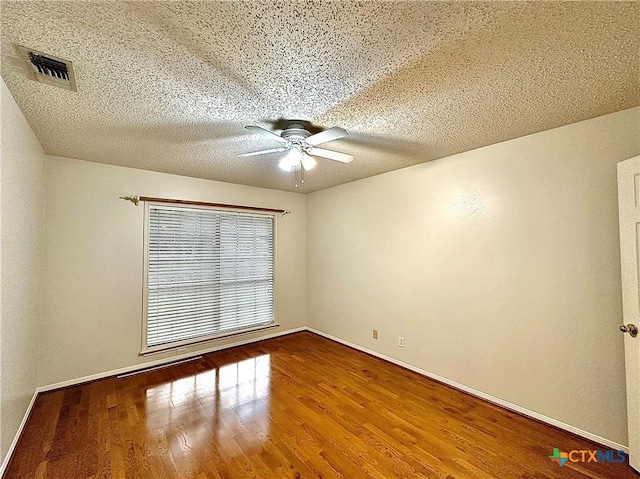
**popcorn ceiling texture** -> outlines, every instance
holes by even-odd
[[[320,127],[341,126],[349,131],[350,137],[323,146],[356,155],[355,161],[347,165],[320,158],[317,168],[308,173],[304,193],[640,105],[640,4],[636,2],[332,2],[321,1],[157,2],[1,2],[2,75],[47,154],[284,190],[293,190],[293,178],[276,167],[281,153],[240,159],[234,154],[277,146],[269,140],[249,133],[242,126],[254,124],[269,128],[280,118],[309,120]],[[73,61],[78,85],[77,93],[37,83],[14,46],[22,45]]]

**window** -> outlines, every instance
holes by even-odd
[[[274,240],[275,218],[273,214],[248,213],[210,208],[147,203],[146,218],[146,277],[144,336],[143,353],[188,344],[229,334],[269,326],[275,324],[274,305]]]

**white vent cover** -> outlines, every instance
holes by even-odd
[[[40,82],[74,91],[77,91],[75,77],[72,62],[55,56],[24,47],[18,46],[21,52],[35,74],[35,79]]]

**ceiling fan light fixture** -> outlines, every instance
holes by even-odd
[[[317,161],[313,158],[308,155],[303,153],[301,159],[302,166],[303,166],[306,171],[308,171],[312,169],[317,165]]]
[[[294,170],[300,166],[302,159],[303,154],[301,150],[297,149],[292,149],[288,154],[283,157],[279,163],[279,167],[286,172],[290,172]]]

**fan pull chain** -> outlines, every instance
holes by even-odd
[[[298,188],[298,186],[305,183],[304,174],[304,167],[301,165],[296,169],[294,171],[295,184],[294,182],[294,188]]]

